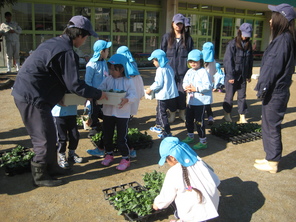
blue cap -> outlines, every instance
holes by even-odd
[[[213,43],[209,42],[207,42],[203,44],[203,51],[202,49],[203,58],[204,62],[213,62],[214,60],[214,47]]]
[[[197,155],[193,149],[187,144],[183,142],[182,142],[176,137],[167,137],[162,140],[162,141],[159,148],[159,151],[161,158],[158,163],[158,164],[162,166],[165,163],[167,156],[173,156],[181,165],[186,167],[194,165],[198,160]]]
[[[125,77],[130,78],[129,74],[129,70],[132,65],[131,64],[125,56],[121,54],[114,54],[113,57],[112,55],[108,61],[110,63],[114,65],[116,64],[120,64],[123,65],[124,69]]]
[[[167,60],[166,54],[163,50],[159,49],[157,49],[153,51],[151,55],[148,59],[150,62],[153,59],[157,59],[159,64],[159,66],[163,68],[168,62],[168,58]]]
[[[193,50],[189,52],[188,56],[187,61],[191,60],[196,62],[201,60],[203,57],[202,53],[201,51],[197,49],[193,49]]]
[[[117,49],[117,53],[120,54],[124,55],[129,61],[131,65],[131,67],[129,64],[127,65],[128,73],[130,76],[140,75],[140,74],[136,65],[133,57],[127,46],[122,46]]]
[[[75,25],[71,25],[66,28],[74,28],[74,27],[76,28],[83,29],[89,32],[90,34],[91,35],[95,37],[99,37],[97,33],[96,34],[92,27],[91,22],[85,17],[81,15],[76,15],[78,16],[74,16],[69,20]]]
[[[243,38],[244,37],[251,37],[252,35],[252,25],[248,23],[243,23],[240,27],[239,29],[241,30]]]
[[[185,17],[181,14],[175,14],[173,17],[172,21],[176,24],[181,23],[183,23],[184,25],[185,21]]]
[[[223,70],[222,72],[220,63],[217,62],[216,65],[216,72],[220,74],[223,74]]]
[[[112,44],[112,42],[108,42],[103,40],[97,40],[94,45],[93,47],[94,53],[93,57],[90,60],[90,61],[95,62],[100,58],[100,52],[105,49],[108,48],[110,48]]]
[[[289,22],[294,19],[296,18],[296,13],[294,9],[291,5],[284,3],[276,6],[268,5],[268,8],[272,11],[277,12],[283,15],[288,21]]]

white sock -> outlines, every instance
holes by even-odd
[[[207,143],[207,138],[206,137],[204,138],[200,138],[200,142],[204,144]]]

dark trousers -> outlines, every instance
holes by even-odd
[[[205,112],[205,105],[196,106],[192,105],[187,105],[186,112],[186,124],[187,132],[190,133],[194,133],[194,128],[196,125],[196,129],[200,138],[204,138],[206,137],[205,130],[204,118]]]
[[[205,105],[205,109],[207,116],[208,117],[212,116],[213,118],[213,113],[212,109],[211,104],[207,104],[209,105]]]
[[[186,92],[184,92],[183,85],[183,80],[184,76],[179,76],[178,81],[176,82],[178,90],[179,95],[180,96],[176,97],[175,110],[169,110],[173,112],[177,110],[177,109],[181,110],[185,110],[186,108]]]
[[[120,152],[122,156],[128,156],[130,151],[129,148],[127,140],[128,130],[128,126],[129,118],[119,118],[112,116],[104,116],[103,123],[103,129],[104,135],[103,140],[106,152],[110,152],[114,151],[114,144],[113,139],[115,128],[117,132],[117,142],[116,140],[117,147]]]
[[[58,140],[57,139],[58,148],[58,152],[61,153],[66,153],[67,141],[69,141],[68,145],[68,149],[71,150],[76,150],[78,145],[79,139],[79,133],[76,120],[76,116],[65,116],[61,117],[54,117],[54,120],[56,128]]]
[[[170,134],[171,131],[170,126],[168,120],[167,109],[175,103],[175,99],[170,99],[168,100],[157,100],[156,115],[156,125],[160,126],[163,130],[165,132],[168,134]]]
[[[94,128],[99,128],[99,118],[103,119],[103,114],[101,109],[102,107],[102,105],[98,105],[94,102],[97,102],[93,100],[90,102],[91,104],[90,117],[92,121],[91,126],[89,127]]]
[[[232,84],[231,85],[228,81],[228,78],[225,82],[225,96],[223,104],[223,108],[226,113],[231,113],[233,105],[233,98],[235,93],[237,92],[237,97],[238,113],[241,114],[245,114],[247,113],[246,94],[246,81],[241,78],[239,79],[241,80],[236,81]]]
[[[276,161],[280,161],[282,156],[282,152],[281,129],[281,124],[285,114],[287,108],[287,104],[290,96],[289,92],[287,93],[273,94],[270,100],[266,105],[263,100],[262,109],[262,126],[261,124],[262,132],[262,137],[264,149],[266,153],[266,160]]]
[[[41,107],[37,107],[31,104],[27,104],[27,103],[16,100],[14,100],[17,107],[19,111],[27,131],[31,138],[35,155],[33,158],[33,161],[39,163],[55,164],[57,161],[57,154],[56,143],[57,139],[55,126],[51,112],[52,106],[48,104],[42,104]]]

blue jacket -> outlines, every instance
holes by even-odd
[[[210,76],[204,67],[197,70],[195,70],[191,68],[187,72],[183,80],[183,87],[185,90],[186,86],[188,86],[192,84],[198,90],[195,92],[191,92],[191,97],[189,92],[189,94],[187,94],[187,104],[192,105],[198,106],[203,105],[207,105],[212,103],[212,83],[210,79]]]
[[[106,60],[98,60],[95,62],[89,61],[86,66],[85,82],[90,86],[97,88],[109,74],[109,72]]]
[[[261,63],[260,74],[255,90],[258,91],[257,96],[261,97],[264,92],[266,96],[263,101],[267,103],[273,93],[284,93],[289,94],[289,90],[292,80],[292,75],[295,70],[295,57],[294,55],[296,46],[293,43],[292,36],[288,33],[284,33],[275,38],[268,46],[265,51]]]
[[[179,95],[177,87],[174,78],[174,72],[172,68],[168,63],[163,68],[159,67],[157,68],[155,77],[154,82],[149,88],[155,92],[155,98],[158,100],[166,100],[178,97]]]
[[[188,37],[186,46],[183,46],[183,40],[180,40],[177,44],[176,40],[170,49],[168,46],[168,42],[170,34],[171,33],[166,33],[162,38],[161,45],[161,49],[165,52],[168,59],[169,59],[169,63],[171,67],[172,67],[174,71],[176,76],[176,80],[178,80],[178,76],[184,76],[186,73],[188,69],[187,62],[187,57],[189,52],[193,49],[194,45],[194,43],[191,37],[189,35]]]
[[[79,56],[74,52],[72,40],[66,35],[52,38],[39,45],[39,46],[25,61],[18,73],[13,87],[12,94],[17,100],[32,104],[37,107],[41,107],[44,103],[54,106],[62,99],[66,91],[69,91],[83,97],[98,99],[101,97],[102,92],[99,90],[87,85],[84,81],[79,79]]]
[[[242,77],[244,81],[251,78],[252,74],[253,62],[253,55],[252,50],[243,50],[237,47],[236,46],[236,39],[232,39],[228,44],[226,48],[226,51],[224,55],[223,65],[227,81],[231,79],[239,80]]]

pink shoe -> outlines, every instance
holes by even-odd
[[[130,161],[125,160],[127,159],[122,159],[119,164],[116,168],[118,170],[122,170],[120,171],[126,170],[126,168],[130,166]]]
[[[114,157],[110,155],[106,155],[104,159],[104,160],[100,163],[105,166],[109,166],[109,165],[114,159]]]

